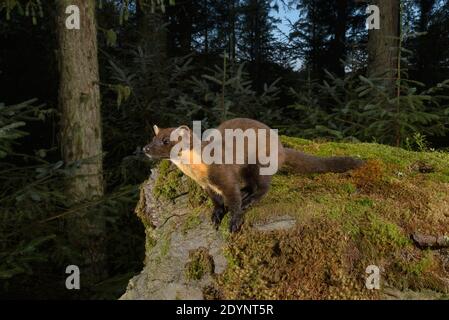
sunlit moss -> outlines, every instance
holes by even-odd
[[[185,219],[182,226],[182,230],[185,234],[186,233],[190,230],[191,230],[200,225],[202,221],[201,220],[199,216],[200,213],[202,208],[195,208]]]
[[[379,292],[368,291],[364,285],[366,267],[373,263],[385,269],[385,276],[389,283],[404,288],[441,290],[436,278],[430,270],[436,265],[434,256],[424,255],[410,241],[410,232],[417,230],[439,230],[449,233],[449,218],[438,208],[449,201],[449,185],[442,183],[449,178],[449,155],[441,153],[420,153],[374,144],[349,144],[329,143],[321,144],[301,139],[282,137],[287,146],[322,156],[339,155],[356,155],[368,161],[364,167],[346,174],[300,175],[285,172],[274,177],[271,190],[261,202],[246,213],[247,226],[286,214],[297,218],[299,224],[297,229],[264,233],[247,227],[240,234],[231,236],[227,250],[228,270],[217,279],[217,287],[221,288],[221,296],[226,298],[273,299],[365,299],[378,298]],[[413,170],[413,164],[417,161],[425,161],[435,168],[435,173],[425,174]],[[427,202],[440,200],[430,212]],[[408,256],[416,256],[421,258],[411,260]]]
[[[162,197],[167,200],[175,198],[180,192],[180,187],[182,172],[177,169],[171,165],[170,161],[166,160],[162,160],[158,166],[158,174],[153,190],[153,194],[158,198]]]
[[[188,177],[184,176],[182,172],[168,160],[162,160],[157,167],[158,175],[153,189],[153,193],[157,199],[161,198],[165,200],[173,200],[178,196],[188,191],[188,200],[191,207],[194,207],[202,204],[208,200],[207,196],[201,187]]]
[[[270,191],[261,201],[246,212],[244,226],[240,233],[231,235],[228,231],[229,215],[226,215],[218,231],[228,244],[225,253],[228,264],[226,271],[217,277],[214,287],[224,299],[379,299],[379,292],[367,290],[365,284],[367,266],[373,264],[382,268],[386,282],[399,288],[442,290],[438,275],[443,273],[438,253],[424,252],[416,247],[410,239],[410,234],[416,231],[432,234],[449,234],[449,216],[446,211],[449,204],[449,154],[441,152],[412,152],[379,144],[319,143],[297,138],[281,137],[285,145],[313,154],[322,156],[351,155],[367,160],[365,166],[344,174],[297,175],[291,172],[282,172],[274,177]],[[210,202],[205,202],[204,192],[189,179],[185,180],[180,172],[165,162],[159,166],[160,173],[154,193],[167,200],[175,197],[184,190],[189,191],[189,205],[193,208],[191,215],[184,221],[183,230],[192,230],[200,223],[198,213],[210,210]],[[298,222],[293,229],[268,232],[259,231],[251,226],[266,223],[279,216],[290,216]],[[421,161],[433,167],[433,173],[420,173],[414,164]],[[195,280],[201,273],[201,266],[192,263],[188,272]]]
[[[192,280],[198,280],[202,279],[205,275],[209,274],[213,274],[214,270],[214,262],[212,256],[208,252],[206,248],[202,247],[195,250],[189,251],[189,260],[185,266],[185,278]]]

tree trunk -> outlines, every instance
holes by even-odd
[[[156,12],[151,12],[149,7],[142,8],[138,1],[137,13],[138,25],[138,30],[140,38],[140,45],[144,51],[155,59],[156,65],[159,65],[164,62],[167,55],[167,35],[164,18],[164,15],[156,9]]]
[[[204,0],[205,15],[205,19],[204,38],[204,54],[208,55],[207,54],[209,53],[209,36],[208,38],[209,32],[208,25],[209,21],[208,17],[209,13],[208,8],[208,0]]]
[[[148,9],[144,9],[141,1],[136,1],[136,21],[138,37],[137,40],[138,45],[143,49],[145,49],[147,44],[147,37],[150,31],[149,30],[149,24],[146,17],[147,17],[146,12],[144,12]]]
[[[434,73],[434,63],[433,52],[429,50],[429,46],[432,46],[432,41],[430,37],[422,35],[418,39],[417,60],[419,80],[428,85],[433,84],[435,80]],[[427,32],[428,30],[429,23],[431,12],[437,0],[419,0],[418,4],[420,13],[418,27],[420,32]]]
[[[348,17],[348,0],[340,0],[336,2],[337,10],[337,17],[335,27],[334,39],[333,48],[333,53],[334,61],[332,67],[334,73],[339,77],[344,77],[345,73],[345,67],[341,60],[345,61],[346,57],[346,36]]]
[[[368,75],[372,77],[382,77],[387,90],[394,94],[395,80],[397,76],[398,49],[399,43],[399,32],[400,28],[399,24],[400,4],[400,0],[373,0],[373,4],[378,6],[380,11],[380,30],[369,30],[368,51]]]
[[[235,0],[230,0],[230,15],[229,13],[230,20],[229,25],[230,31],[229,29],[229,34],[230,42],[229,40],[230,46],[230,58],[232,62],[234,62],[236,57],[236,5]]]
[[[143,7],[138,6],[138,18],[137,23],[139,35],[139,44],[144,53],[145,63],[142,63],[142,67],[143,83],[142,92],[147,101],[160,99],[161,92],[166,92],[167,78],[165,71],[165,67],[167,63],[167,52],[168,42],[166,26],[166,15],[157,7],[155,12],[151,12],[151,7],[147,5]],[[150,112],[146,108],[145,113]],[[154,120],[154,114],[150,117]]]
[[[59,90],[59,106],[61,114],[61,148],[63,158],[66,164],[73,165],[73,176],[67,180],[66,194],[73,204],[103,196],[104,191],[103,182],[102,157],[102,127],[100,103],[99,76],[97,50],[97,34],[95,18],[95,0],[61,0],[56,2],[58,13],[57,25],[59,38],[59,48],[58,53],[60,71]],[[72,242],[83,254],[83,261],[78,262],[78,267],[85,266],[81,271],[89,274],[98,279],[100,275],[104,273],[105,251],[103,246],[104,226],[103,216],[97,212],[79,212],[68,220],[69,236]],[[80,30],[70,30],[66,28],[65,21],[68,16],[65,12],[68,5],[77,5],[80,11]]]
[[[311,66],[313,77],[317,77],[321,73],[321,69],[319,63],[318,63],[320,59],[319,55],[320,47],[319,48],[320,41],[315,22],[317,19],[317,10],[316,3],[311,3],[310,6],[312,24],[311,35],[312,43],[312,47],[310,53],[309,59],[311,62]]]
[[[263,81],[261,78],[261,66],[262,62],[261,41],[262,34],[261,33],[261,19],[260,15],[261,11],[262,11],[260,7],[261,5],[258,0],[252,0],[250,4],[250,10],[251,18],[253,21],[253,41],[252,56],[251,58],[253,62],[253,69],[254,85],[257,90],[261,90],[263,86]]]
[[[192,24],[193,24],[192,20],[194,13],[193,8],[194,4],[192,0],[188,0],[180,6],[179,13],[180,38],[179,43],[180,41],[180,51],[182,55],[190,54],[192,47],[191,49],[193,29]]]

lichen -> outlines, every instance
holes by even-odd
[[[189,178],[187,178],[187,184],[189,192],[188,195],[188,199],[189,205],[193,208],[200,206],[204,204],[210,208],[212,204],[209,198],[205,192],[196,182]]]
[[[166,234],[162,237],[161,241],[160,254],[161,257],[165,257],[168,253],[170,249],[171,238],[171,234]]]

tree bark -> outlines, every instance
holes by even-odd
[[[230,46],[230,58],[232,62],[234,62],[236,57],[236,5],[235,0],[230,0],[230,11],[229,16],[230,20],[229,25],[230,31],[229,29],[229,34],[230,42],[229,40]]]
[[[334,37],[333,50],[333,54],[334,60],[332,68],[334,73],[339,77],[344,77],[345,73],[345,67],[341,60],[346,60],[346,35],[348,19],[348,0],[340,0],[336,2],[337,10],[337,16],[336,20]]]
[[[180,6],[179,13],[180,37],[180,51],[183,56],[190,53],[192,49],[191,46],[192,42],[193,28],[192,26],[193,22],[192,20],[195,13],[193,10],[194,4],[192,0],[188,0]]]
[[[208,22],[209,24],[208,14],[209,16],[208,5],[208,0],[204,0],[205,18],[204,38],[204,54],[206,54],[206,56],[209,52],[209,36],[208,38],[209,33]]]
[[[138,26],[138,30],[140,38],[140,45],[144,51],[155,59],[156,65],[160,65],[165,59],[167,55],[167,34],[165,24],[164,15],[157,8],[155,12],[151,12],[149,7],[142,7],[139,1],[138,3],[137,12]]]
[[[432,56],[433,52],[429,50],[429,46],[432,46],[432,41],[430,37],[422,35],[418,38],[417,59],[418,70],[419,80],[429,85],[434,83],[434,66],[433,64],[434,60]],[[428,30],[431,12],[437,0],[419,0],[418,3],[420,13],[419,16],[419,22],[418,24],[419,32],[427,32]]]
[[[369,30],[368,51],[368,75],[372,77],[382,77],[385,85],[392,94],[394,93],[395,81],[397,74],[398,51],[400,31],[399,21],[400,7],[400,0],[373,0],[373,4],[378,6],[380,11],[380,30]]]
[[[73,166],[73,176],[68,179],[65,192],[73,204],[100,197],[104,194],[102,160],[102,126],[100,105],[99,70],[97,52],[97,34],[95,16],[95,0],[57,0],[57,24],[59,40],[58,54],[60,71],[59,90],[59,107],[61,114],[61,126],[60,130],[62,155],[66,164]],[[97,212],[79,212],[68,219],[69,237],[72,242],[83,254],[83,261],[79,261],[79,266],[87,266],[89,274],[96,278],[104,272],[105,252],[103,248],[104,224],[103,216]],[[68,16],[65,12],[68,5],[76,5],[80,11],[80,29],[67,29],[65,23]]]

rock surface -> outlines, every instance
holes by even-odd
[[[198,281],[191,281],[186,276],[185,267],[189,260],[189,252],[205,247],[213,258],[215,267],[214,271],[218,273],[223,272],[226,266],[226,261],[223,255],[224,239],[212,226],[205,215],[200,215],[194,229],[188,229],[184,227],[190,211],[186,206],[188,194],[183,194],[171,202],[157,199],[153,192],[154,185],[158,175],[157,171],[153,171],[151,177],[142,187],[142,194],[144,201],[140,208],[140,213],[145,215],[145,220],[151,228],[147,226],[147,246],[144,271],[131,279],[126,292],[121,298],[125,300],[130,299],[203,299],[202,288],[208,285],[211,280],[211,276],[207,275]],[[152,240],[156,243],[151,244]]]
[[[126,291],[120,299],[124,300],[197,299],[204,299],[203,290],[212,284],[212,276],[221,274],[226,269],[227,263],[224,253],[226,243],[223,233],[216,230],[212,224],[207,210],[196,214],[188,207],[188,194],[180,189],[180,195],[171,201],[162,200],[155,196],[153,190],[159,173],[154,169],[151,177],[142,185],[141,202],[138,208],[138,214],[143,215],[147,225],[147,236],[148,240],[145,261],[145,266],[142,272],[130,280]],[[194,251],[205,248],[214,261],[213,275],[209,274],[204,275],[200,280],[190,279],[186,274],[186,266],[189,262],[189,254]],[[288,216],[281,216],[265,223],[259,223],[253,227],[260,231],[286,230],[294,227],[296,220]],[[193,227],[189,228],[189,222],[193,215],[195,218]]]

